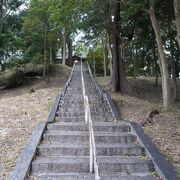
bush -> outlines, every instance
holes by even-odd
[[[10,69],[12,70],[7,70],[1,73],[0,74],[0,89],[10,88],[11,87],[15,87],[19,85],[23,84],[24,80],[24,75],[22,71],[14,69]]]
[[[101,49],[99,49],[95,51],[95,55],[96,67],[96,76],[103,76],[104,72],[104,63],[103,65],[104,61],[103,50]],[[94,51],[90,50],[87,56],[87,59],[91,67],[92,71],[92,74],[94,70],[92,69],[94,68],[93,61],[93,52]]]
[[[31,59],[32,64],[42,64],[44,60],[44,55],[40,54],[42,53],[37,53],[34,57],[33,55],[32,61]]]

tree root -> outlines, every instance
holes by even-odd
[[[153,119],[155,115],[160,114],[159,111],[160,110],[154,109],[152,111],[148,112],[145,118],[140,124],[143,126],[144,126],[148,123],[153,123]]]

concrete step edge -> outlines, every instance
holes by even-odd
[[[62,163],[67,164],[74,164],[85,163],[89,164],[89,156],[50,156],[48,157],[39,157],[32,162],[32,164],[37,164],[41,163],[46,164],[48,163],[53,164],[55,163],[60,164]],[[98,156],[98,162],[100,167],[100,164],[147,164],[152,163],[152,160],[148,159],[139,159],[142,157],[132,156],[127,156],[129,157],[121,156]]]
[[[76,143],[72,144],[74,143],[44,143],[46,144],[42,144],[38,147],[41,148],[50,148],[48,149],[53,148],[80,148],[78,149],[85,148],[89,148],[89,144],[87,143],[78,144]],[[117,143],[111,144],[103,143],[99,143],[95,146],[98,148],[143,148],[142,146],[138,144],[128,143],[127,144],[123,143]]]

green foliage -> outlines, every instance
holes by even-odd
[[[44,39],[47,38],[47,45],[46,49],[50,51],[51,45],[53,49],[52,52],[56,51],[58,40],[58,36],[59,30],[56,26],[55,22],[51,19],[53,14],[52,14],[51,10],[53,9],[54,1],[48,0],[43,1],[41,0],[31,0],[30,3],[30,7],[28,10],[27,16],[24,19],[24,30],[26,45],[26,57],[33,61],[33,63],[38,63],[42,62],[42,58],[38,56],[40,56],[40,54],[44,54]],[[47,29],[46,38],[45,35],[45,27]],[[49,52],[47,52],[48,58],[49,56]],[[55,56],[55,53],[52,54]]]
[[[23,42],[22,25],[22,14],[18,14],[20,15],[12,15],[7,18],[5,22],[3,27],[2,32],[0,35],[0,60],[3,65],[7,68],[8,66],[12,66],[18,64],[18,61],[21,61],[21,57],[18,56],[19,52],[21,55],[22,51]]]
[[[4,69],[8,67],[8,66],[12,66],[18,64],[19,64],[20,59],[17,52],[22,50],[23,42],[22,23],[23,23],[22,18],[24,16],[24,12],[15,13],[16,10],[21,6],[23,2],[20,0],[13,0],[11,1],[2,1],[0,5],[0,63],[2,68]]]
[[[178,115],[177,118],[178,121],[180,121],[180,115]]]
[[[104,64],[104,60],[103,49],[101,48],[94,51],[96,52],[94,52],[95,58],[95,64],[97,76],[103,76],[104,71],[103,66],[104,68],[103,62]],[[87,59],[92,69],[94,70],[93,54],[93,50],[90,50],[88,54],[87,55]]]
[[[109,34],[113,31],[116,33],[112,24],[112,17],[114,6],[115,4],[110,0],[105,1],[103,0],[94,1],[90,0],[30,0],[30,4],[27,12],[14,13],[23,2],[20,0],[13,0],[11,1],[5,1],[7,9],[13,12],[0,22],[0,64],[5,65],[12,66],[31,61],[35,64],[39,64],[43,61],[44,49],[45,26],[47,26],[47,54],[48,60],[50,55],[50,48],[52,45],[53,57],[54,59],[58,48],[62,46],[63,36],[67,34],[74,39],[76,32],[80,30],[84,32],[85,36],[83,43],[79,42],[74,49],[77,55],[81,55],[91,44],[96,50],[96,65],[98,74],[103,74],[103,59],[104,57],[102,48],[104,44],[101,40],[107,38],[104,34]],[[157,66],[158,56],[155,37],[151,25],[148,12],[150,1],[136,0],[129,0],[127,1],[120,1],[121,11],[121,36],[123,37],[123,41],[128,41],[128,42],[125,48],[125,62],[126,71],[128,76],[133,76],[134,70],[134,62],[136,62],[136,69],[137,75],[144,75],[149,76],[154,75],[160,72]],[[177,75],[180,67],[180,59],[178,45],[176,39],[176,30],[174,18],[173,1],[164,0],[164,1],[156,0],[155,5],[156,13],[162,30],[161,33],[163,37],[163,43],[168,54],[167,55],[169,62],[172,58],[175,60]],[[23,58],[15,57],[17,51],[21,51],[23,54]],[[92,63],[92,51],[89,51],[88,56],[88,60]],[[170,40],[172,41],[170,45]]]
[[[44,59],[44,55],[43,55],[39,53],[38,53],[34,56],[33,57],[31,61],[33,64],[42,64]]]
[[[15,69],[10,69],[12,70],[7,70],[2,73],[1,71],[0,76],[0,88],[5,88],[14,87],[18,85],[21,85],[23,83],[24,79],[23,72]]]

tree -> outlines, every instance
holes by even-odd
[[[45,1],[39,0],[31,0],[29,9],[28,10],[28,14],[25,19],[24,23],[24,27],[27,45],[29,57],[30,58],[34,57],[39,54],[43,54],[43,59],[41,63],[45,64],[44,65],[43,72],[43,78],[44,80],[46,75],[47,63],[51,60],[52,60],[53,53],[55,46],[52,44],[57,43],[58,35],[58,29],[57,29],[55,24],[54,23],[50,18],[52,14],[51,9],[53,5],[51,0],[43,0]],[[43,46],[40,45],[43,44]]]
[[[87,55],[87,60],[89,61],[90,65],[93,69],[95,73],[95,75],[100,76],[102,76],[104,73],[104,58],[103,47],[101,47],[94,49],[90,49]],[[94,54],[95,56],[96,65],[94,68]]]
[[[24,61],[22,57],[23,49],[23,35],[22,30],[23,22],[22,18],[24,17],[24,13],[22,12],[23,13],[9,15],[4,21],[2,31],[0,35],[0,65],[2,70],[4,70],[9,66],[14,65],[19,63],[23,63]]]
[[[62,62],[65,66],[66,62],[66,52],[67,54],[66,46],[67,40],[66,42],[67,35],[66,30],[64,27],[63,38],[63,58]]]
[[[162,38],[161,37],[160,29],[155,13],[154,6],[155,5],[151,4],[150,10],[149,12],[152,23],[153,28],[156,36],[156,40],[158,48],[158,50],[160,58],[160,63],[159,63],[161,67],[160,67],[162,70],[162,75],[161,73],[162,78],[162,82],[163,98],[163,105],[166,110],[169,110],[171,106],[171,100],[170,83],[169,78],[168,65],[166,57],[163,46]]]
[[[22,0],[13,0],[9,1],[5,0],[0,0],[0,33],[2,32],[3,24],[5,19],[11,14],[13,14],[11,13],[17,10],[15,9],[17,9],[26,1]]]
[[[127,93],[133,95],[134,93],[126,77],[126,75],[124,67],[123,50],[124,52],[124,44],[126,40],[122,33],[122,27],[121,10],[121,5],[119,2],[115,1],[113,3],[113,11],[112,16],[113,14],[114,19],[112,22],[113,27],[113,31],[109,31],[112,45],[113,45],[112,51],[113,59],[113,85],[112,87],[113,91],[119,91],[123,93]]]
[[[106,78],[107,77],[107,73],[108,59],[108,52],[109,54],[108,49],[108,36],[106,33],[103,39],[103,36],[102,39],[103,50],[104,58],[104,77]]]
[[[99,0],[101,1],[91,1],[91,2],[86,9],[87,9],[84,16],[83,15],[82,24],[84,24],[83,29],[90,34],[101,34],[101,32],[105,30],[108,33],[110,41],[112,52],[113,71],[112,82],[112,90],[130,94],[135,94],[135,93],[131,87],[126,77],[126,75],[124,67],[124,58],[123,60],[124,49],[127,43],[132,39],[133,35],[133,29],[130,29],[127,31],[124,30],[123,22],[122,17],[122,4],[124,4],[124,1],[120,1],[112,0],[114,1],[107,0],[109,1],[105,1]],[[128,33],[123,33],[126,32]]]
[[[52,14],[51,19],[56,25],[59,29],[60,35],[62,40],[61,47],[62,45],[62,50],[63,64],[66,64],[67,46],[68,48],[68,58],[71,59],[72,59],[73,50],[72,45],[72,36],[74,32],[78,29],[77,26],[78,22],[80,18],[79,18],[78,14],[80,14],[80,7],[82,7],[82,4],[85,4],[85,1],[82,1],[82,3],[78,1],[70,0],[64,0],[60,1],[58,0],[54,0],[52,4],[51,12]]]
[[[18,61],[19,61],[18,57],[22,51],[20,53],[20,50],[22,50],[22,41],[23,37],[22,30],[22,17],[24,16],[24,12],[20,11],[15,13],[19,7],[23,4],[23,1],[21,0],[13,0],[9,1],[1,0],[0,3],[0,65],[2,70],[6,70],[5,69],[7,66],[7,64],[12,64]]]
[[[174,9],[176,22],[177,32],[177,39],[179,46],[180,49],[180,1],[178,0],[174,0]]]

